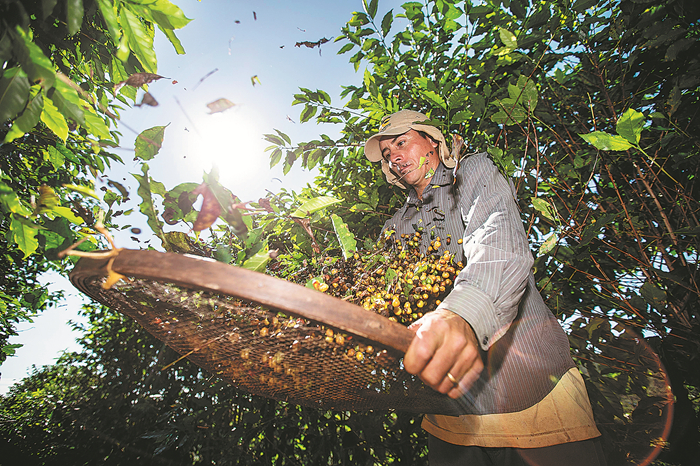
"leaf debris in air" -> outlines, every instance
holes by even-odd
[[[208,102],[207,106],[210,110],[210,114],[219,113],[227,110],[236,105],[229,100],[225,98],[221,98],[209,103]]]
[[[150,73],[136,73],[131,75],[128,79],[120,82],[115,85],[115,93],[125,85],[128,85],[137,88],[154,81],[164,78],[164,77],[156,74]]]

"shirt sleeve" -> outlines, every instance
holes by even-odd
[[[461,171],[459,198],[459,204],[465,227],[463,242],[465,261],[463,270],[457,276],[453,290],[440,305],[438,309],[447,309],[463,317],[473,329],[483,350],[487,350],[507,331],[517,314],[520,301],[523,296],[534,260],[529,248],[512,187],[489,158],[484,153],[466,158]]]

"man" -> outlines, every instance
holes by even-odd
[[[444,137],[436,127],[424,123],[426,115],[406,109],[381,119],[380,131],[365,143],[365,153],[368,159],[380,163],[388,181],[410,191],[406,203],[386,224],[384,229],[397,236],[422,231],[422,253],[436,237],[465,265],[448,296],[439,307],[410,326],[416,334],[404,358],[404,366],[409,373],[416,374],[430,387],[459,401],[464,408],[464,416],[425,415],[422,426],[429,434],[429,457],[431,465],[601,465],[605,462],[584,383],[570,355],[568,340],[561,327],[538,293],[531,268],[533,261],[511,184],[505,179],[485,153],[469,155],[455,171],[456,161],[449,152]]]

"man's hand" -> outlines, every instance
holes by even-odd
[[[478,378],[484,366],[479,351],[477,339],[471,327],[463,318],[448,310],[441,309],[429,313],[408,327],[417,332],[404,357],[404,367],[410,373],[419,376],[427,385],[440,392],[448,394],[452,398],[457,398],[467,392],[471,386]]]

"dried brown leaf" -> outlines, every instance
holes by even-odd
[[[225,98],[221,98],[217,100],[207,104],[207,106],[210,110],[210,114],[222,112],[227,110],[235,105],[234,103]]]
[[[115,85],[115,92],[125,85],[128,85],[137,88],[149,83],[163,78],[163,76],[151,73],[136,73],[129,76],[128,80],[122,81]]]
[[[202,194],[203,198],[203,202],[192,230],[197,231],[203,230],[209,227],[214,223],[221,213],[221,206],[210,188],[205,183],[201,183],[192,193],[196,195]]]
[[[295,46],[298,47],[304,46],[308,48],[320,47],[321,45],[326,43],[330,41],[330,39],[324,38],[323,38],[315,42],[309,41],[296,42]]]
[[[141,103],[134,105],[138,107],[139,107],[143,105],[147,105],[150,106],[155,107],[159,105],[158,101],[149,93],[145,93],[142,99]]]

